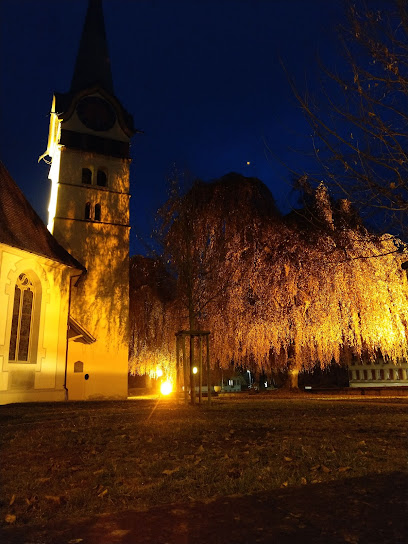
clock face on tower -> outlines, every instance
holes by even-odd
[[[79,118],[84,125],[88,128],[97,131],[105,131],[110,129],[114,125],[116,118],[115,112],[108,102],[97,96],[88,96],[81,100],[77,106],[76,110]]]

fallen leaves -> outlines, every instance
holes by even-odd
[[[100,485],[99,485],[95,487],[96,491],[96,494],[98,498],[102,498],[108,494],[108,489],[104,487],[106,486]]]
[[[60,496],[48,495],[46,495],[44,496],[45,500],[46,500],[54,504],[59,505],[60,505],[62,501],[62,497]]]
[[[25,498],[25,502],[28,507],[32,507],[38,500],[38,497],[34,496],[29,497],[31,498]]]
[[[125,446],[123,440],[116,440],[114,433],[123,434],[127,429],[114,431],[106,438],[106,425],[113,427],[111,417],[115,412],[115,404],[106,412],[98,411],[102,427],[83,428],[84,437],[90,439],[81,453],[76,447],[67,448],[62,435],[60,443],[50,430],[49,451],[43,445],[34,449],[25,443],[24,451],[32,452],[27,461],[15,447],[6,455],[7,467],[3,469],[2,478],[6,479],[1,516],[2,524],[12,530],[21,523],[38,524],[44,519],[65,519],[73,513],[79,517],[84,515],[84,504],[89,514],[119,507],[125,509],[143,504],[152,505],[158,496],[169,503],[180,497],[182,501],[201,500],[203,496],[221,496],[239,490],[247,494],[266,491],[286,495],[291,488],[300,488],[305,492],[325,493],[324,489],[351,476],[364,476],[367,471],[380,473],[389,470],[389,460],[391,455],[400,471],[404,461],[401,452],[406,452],[406,440],[398,437],[406,405],[385,405],[380,412],[376,405],[355,420],[356,412],[351,402],[331,404],[314,401],[307,405],[308,424],[303,433],[299,426],[299,418],[305,409],[304,402],[261,399],[263,411],[254,409],[253,401],[219,405],[219,411],[203,412],[198,420],[192,418],[189,409],[180,408],[171,414],[163,405],[163,417],[145,427],[141,424],[137,440]],[[133,428],[141,415],[130,408],[127,415],[121,407],[117,414],[118,421],[128,418],[129,428]],[[322,410],[326,410],[328,417],[338,414],[335,434],[330,424],[322,431]],[[395,422],[395,432],[391,435],[386,425],[387,420]],[[39,449],[46,452],[48,460],[44,465],[44,455],[33,454]],[[368,429],[365,434],[360,433],[356,426]],[[323,489],[314,491],[314,483]],[[231,424],[237,430],[230,434]],[[62,447],[57,452],[55,441]],[[387,454],[382,453],[381,447],[387,448]],[[383,418],[378,423],[373,416]],[[93,457],[92,451],[98,451],[97,457]],[[350,441],[343,438],[349,433]]]
[[[173,469],[166,469],[161,473],[168,476],[172,476],[170,475],[174,474],[180,470],[180,467],[177,467]]]
[[[331,473],[333,469],[331,469],[328,467],[322,464],[318,464],[311,467],[310,470],[311,472],[315,472],[319,471],[324,473],[327,474]],[[348,466],[342,466],[337,469],[337,472],[343,473],[352,470],[352,467]]]
[[[241,474],[241,471],[238,469],[230,469],[227,473],[227,475],[229,478],[236,479],[240,478]]]
[[[35,480],[38,483],[45,483],[51,480],[51,477],[42,477],[44,478],[39,478]]]

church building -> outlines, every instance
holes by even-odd
[[[70,90],[66,93],[55,93],[52,103],[48,144],[45,155],[51,157],[50,179],[51,185],[48,231],[2,165],[0,171],[0,403],[34,401],[126,398],[128,369],[129,259],[129,149],[130,139],[135,132],[132,119],[115,96],[109,59],[101,0],[90,0]]]

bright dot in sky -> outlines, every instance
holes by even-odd
[[[162,395],[169,395],[172,391],[172,386],[171,382],[167,381],[166,381],[162,383],[160,389]]]
[[[250,161],[247,161],[246,164],[249,165],[251,164]]]

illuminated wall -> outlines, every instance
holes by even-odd
[[[2,310],[0,314],[0,403],[43,401],[60,401],[65,399],[65,390],[64,386],[69,290],[69,276],[79,272],[54,261],[0,243],[0,306]],[[29,326],[30,333],[27,339],[28,351],[20,357],[14,355],[10,345],[11,333],[15,311],[15,285],[23,274],[30,283],[30,290],[34,293]]]
[[[129,137],[122,131],[118,119],[110,130],[96,132],[81,124],[76,113],[74,98],[71,108],[72,112],[66,120],[59,119],[53,108],[51,116],[48,154],[53,158],[49,176],[52,181],[48,227],[61,245],[86,267],[87,273],[72,289],[70,315],[97,340],[89,345],[80,339],[69,342],[67,383],[69,399],[127,398],[128,359],[129,225],[129,159],[111,155],[109,151],[94,152],[74,146],[84,138],[94,135],[102,142],[129,142]],[[75,145],[63,145],[60,138],[64,130],[74,135]]]

